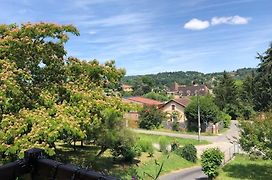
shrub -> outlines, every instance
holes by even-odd
[[[174,121],[172,125],[172,130],[175,131],[179,131],[179,123],[176,121]]]
[[[171,143],[171,151],[175,151],[179,146],[179,144],[175,141]]]
[[[167,150],[168,141],[166,137],[163,136],[159,138],[159,141],[160,151],[165,153],[169,152]]]
[[[141,154],[141,150],[136,146],[130,148],[124,149],[123,150],[121,153],[121,156],[122,154],[124,160],[127,162],[132,162],[134,158],[140,156]]]
[[[182,157],[187,160],[191,162],[196,162],[197,158],[197,150],[194,145],[190,144],[187,144],[189,145],[185,145],[184,147],[179,148],[176,150],[176,154],[180,155]]]
[[[218,171],[224,157],[224,154],[217,148],[210,148],[206,150],[205,150],[201,156],[201,160],[202,170],[209,178],[214,179],[217,175],[218,177],[219,172],[220,171]]]
[[[139,113],[139,118],[140,122],[139,123],[139,127],[145,129],[151,129],[158,128],[163,120],[165,119],[165,114],[162,112],[158,110],[154,107],[144,107]]]
[[[224,126],[224,128],[228,128],[230,126],[231,122],[231,116],[223,112],[220,112],[218,116],[218,119],[223,122]]]
[[[140,156],[141,152],[141,149],[136,145],[134,135],[131,131],[126,130],[122,130],[115,138],[114,134],[112,134],[112,142],[108,142],[113,144],[109,145],[111,146],[111,151],[114,158],[122,158],[124,161],[131,162],[135,157]]]

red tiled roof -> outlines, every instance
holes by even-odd
[[[192,101],[190,99],[186,97],[184,97],[175,99],[172,100],[185,107]]]
[[[173,99],[164,104],[159,107],[160,110],[162,108],[170,102],[173,101],[177,103],[178,104],[179,104],[184,107],[188,106],[188,104],[192,101],[190,99],[186,97],[182,97],[182,98]]]
[[[139,96],[135,96],[137,97],[131,97],[127,98],[127,100],[143,104],[149,106],[153,105],[154,107],[154,105],[157,106],[162,104],[162,102],[147,98]]]

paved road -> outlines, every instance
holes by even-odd
[[[196,146],[199,158],[200,156],[205,149],[213,147],[218,147],[221,151],[225,152],[233,146],[232,142],[236,141],[239,136],[238,122],[236,121],[232,121],[231,124],[230,128],[228,131],[221,135],[215,136],[201,136],[201,140],[206,140],[212,142],[212,144],[206,145],[200,145]],[[196,167],[195,167],[182,170],[165,175],[162,176],[158,179],[163,180],[194,180],[207,179],[207,177],[202,171],[200,166]],[[197,139],[199,137],[196,135],[180,134],[163,132],[151,131],[149,131],[137,129],[136,132],[148,134],[161,135],[183,138]],[[232,154],[230,153],[226,153],[225,156],[226,159],[229,159]]]
[[[208,178],[202,171],[200,166],[199,166],[184,170],[177,172],[176,172],[166,175],[159,177],[159,180],[196,180],[203,180]]]
[[[225,142],[229,142],[229,139],[233,140],[233,136],[236,137],[238,137],[238,130],[237,126],[236,126],[238,122],[233,120],[231,123],[230,128],[228,131],[221,135],[215,136],[201,136],[201,140],[206,140],[213,143],[216,142],[220,142],[224,141]],[[183,138],[194,139],[198,139],[198,135],[184,134],[173,133],[156,131],[140,129],[131,129],[134,131],[140,133],[157,135],[161,135],[173,137]]]

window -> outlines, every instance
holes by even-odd
[[[172,108],[172,110],[175,111],[176,109],[176,107],[173,103]]]

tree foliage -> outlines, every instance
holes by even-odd
[[[151,129],[158,128],[162,122],[164,119],[165,121],[165,114],[157,109],[156,107],[144,107],[139,113],[139,118],[140,122],[139,123],[139,127],[145,129]]]
[[[200,115],[201,123],[205,123],[204,122],[208,123],[210,122],[215,123],[219,121],[218,116],[219,112],[219,108],[217,106],[214,102],[212,97],[208,96],[202,96],[200,97],[199,97]],[[185,109],[185,115],[189,122],[197,122],[198,120],[198,102],[197,98],[194,98],[191,102]]]
[[[261,61],[258,68],[257,67],[257,72],[255,77],[254,80],[254,84],[255,88],[253,101],[254,101],[255,108],[257,111],[268,110],[272,107],[272,58],[272,43],[270,46],[263,55],[259,54],[257,58]]]
[[[127,111],[128,107],[123,104],[118,91],[121,79],[124,75],[124,69],[116,69],[114,61],[109,61],[104,64],[100,64],[97,60],[89,61],[84,61],[74,58],[65,59],[66,52],[64,46],[68,39],[68,33],[79,35],[77,29],[71,25],[65,26],[47,23],[41,23],[33,24],[27,23],[20,26],[14,25],[0,25],[0,128],[0,155],[4,158],[14,158],[21,157],[26,149],[36,147],[43,148],[49,155],[53,155],[56,149],[55,142],[62,140],[70,144],[78,140],[89,140],[101,147],[101,152],[108,148],[114,151],[123,146],[123,142],[129,141],[133,144],[129,136],[123,137],[124,133],[123,112]]]
[[[159,101],[165,102],[163,101],[169,101],[171,98],[166,94],[158,93],[154,92],[150,92],[148,93],[143,95],[144,97],[152,99]]]
[[[234,119],[236,119],[239,115],[239,98],[238,94],[239,92],[236,85],[234,80],[232,76],[228,73],[224,71],[223,75],[219,81],[217,85],[214,89],[215,98],[215,102],[221,110],[228,114]]]
[[[272,112],[268,112],[266,113],[262,113],[250,119],[250,121],[242,121],[241,124],[241,130],[240,139],[239,141],[243,149],[251,154],[266,158],[267,159],[272,159]]]

